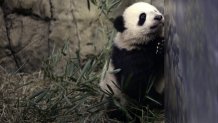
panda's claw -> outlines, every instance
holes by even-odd
[[[164,51],[164,40],[162,40],[158,42],[156,48],[156,54],[159,55],[163,55]]]

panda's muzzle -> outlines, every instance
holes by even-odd
[[[160,25],[164,25],[163,21],[164,22],[163,16],[161,15],[156,15],[154,18],[155,21],[156,19],[156,24],[154,24],[154,25],[150,27],[150,29],[154,29],[158,27]]]

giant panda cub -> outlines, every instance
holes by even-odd
[[[139,104],[145,104],[152,107],[163,107],[163,95],[164,83],[163,79],[164,65],[164,50],[163,45],[164,41],[163,34],[164,18],[162,14],[153,6],[147,3],[142,2],[138,2],[126,8],[123,15],[117,17],[114,21],[114,26],[117,31],[115,38],[113,43],[111,56],[109,65],[108,70],[105,75],[103,75],[100,86],[104,92],[110,92],[119,104],[125,107],[129,105],[130,100]],[[112,115],[118,115],[114,111]],[[106,95],[108,100],[111,96]]]

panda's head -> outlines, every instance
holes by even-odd
[[[118,32],[114,42],[122,48],[132,49],[135,43],[136,44],[145,44],[153,39],[157,36],[161,35],[164,23],[164,16],[159,12],[157,8],[147,3],[143,2],[138,2],[134,4],[125,9],[123,15],[117,17],[114,21],[114,26]]]

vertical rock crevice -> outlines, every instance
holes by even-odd
[[[52,30],[51,29],[52,21],[55,21],[53,11],[54,7],[52,1],[53,0],[49,0],[50,10],[50,15],[51,21],[49,22],[48,31],[48,35],[49,35],[51,34]],[[50,36],[48,38],[48,58],[52,53],[52,48],[53,50],[52,42],[53,42],[51,38],[50,37]]]
[[[12,21],[8,21],[7,16],[6,12],[7,13],[6,11],[5,13],[5,9],[3,6],[3,10],[2,8],[3,12],[4,16],[3,14],[5,26],[7,39],[9,44],[8,47],[11,52],[11,54],[10,54],[13,58],[15,62],[16,66],[16,69],[19,69],[20,67],[19,63],[15,55],[15,51],[13,49],[11,44],[12,42],[11,43],[10,32],[10,28],[11,24],[9,23]]]

